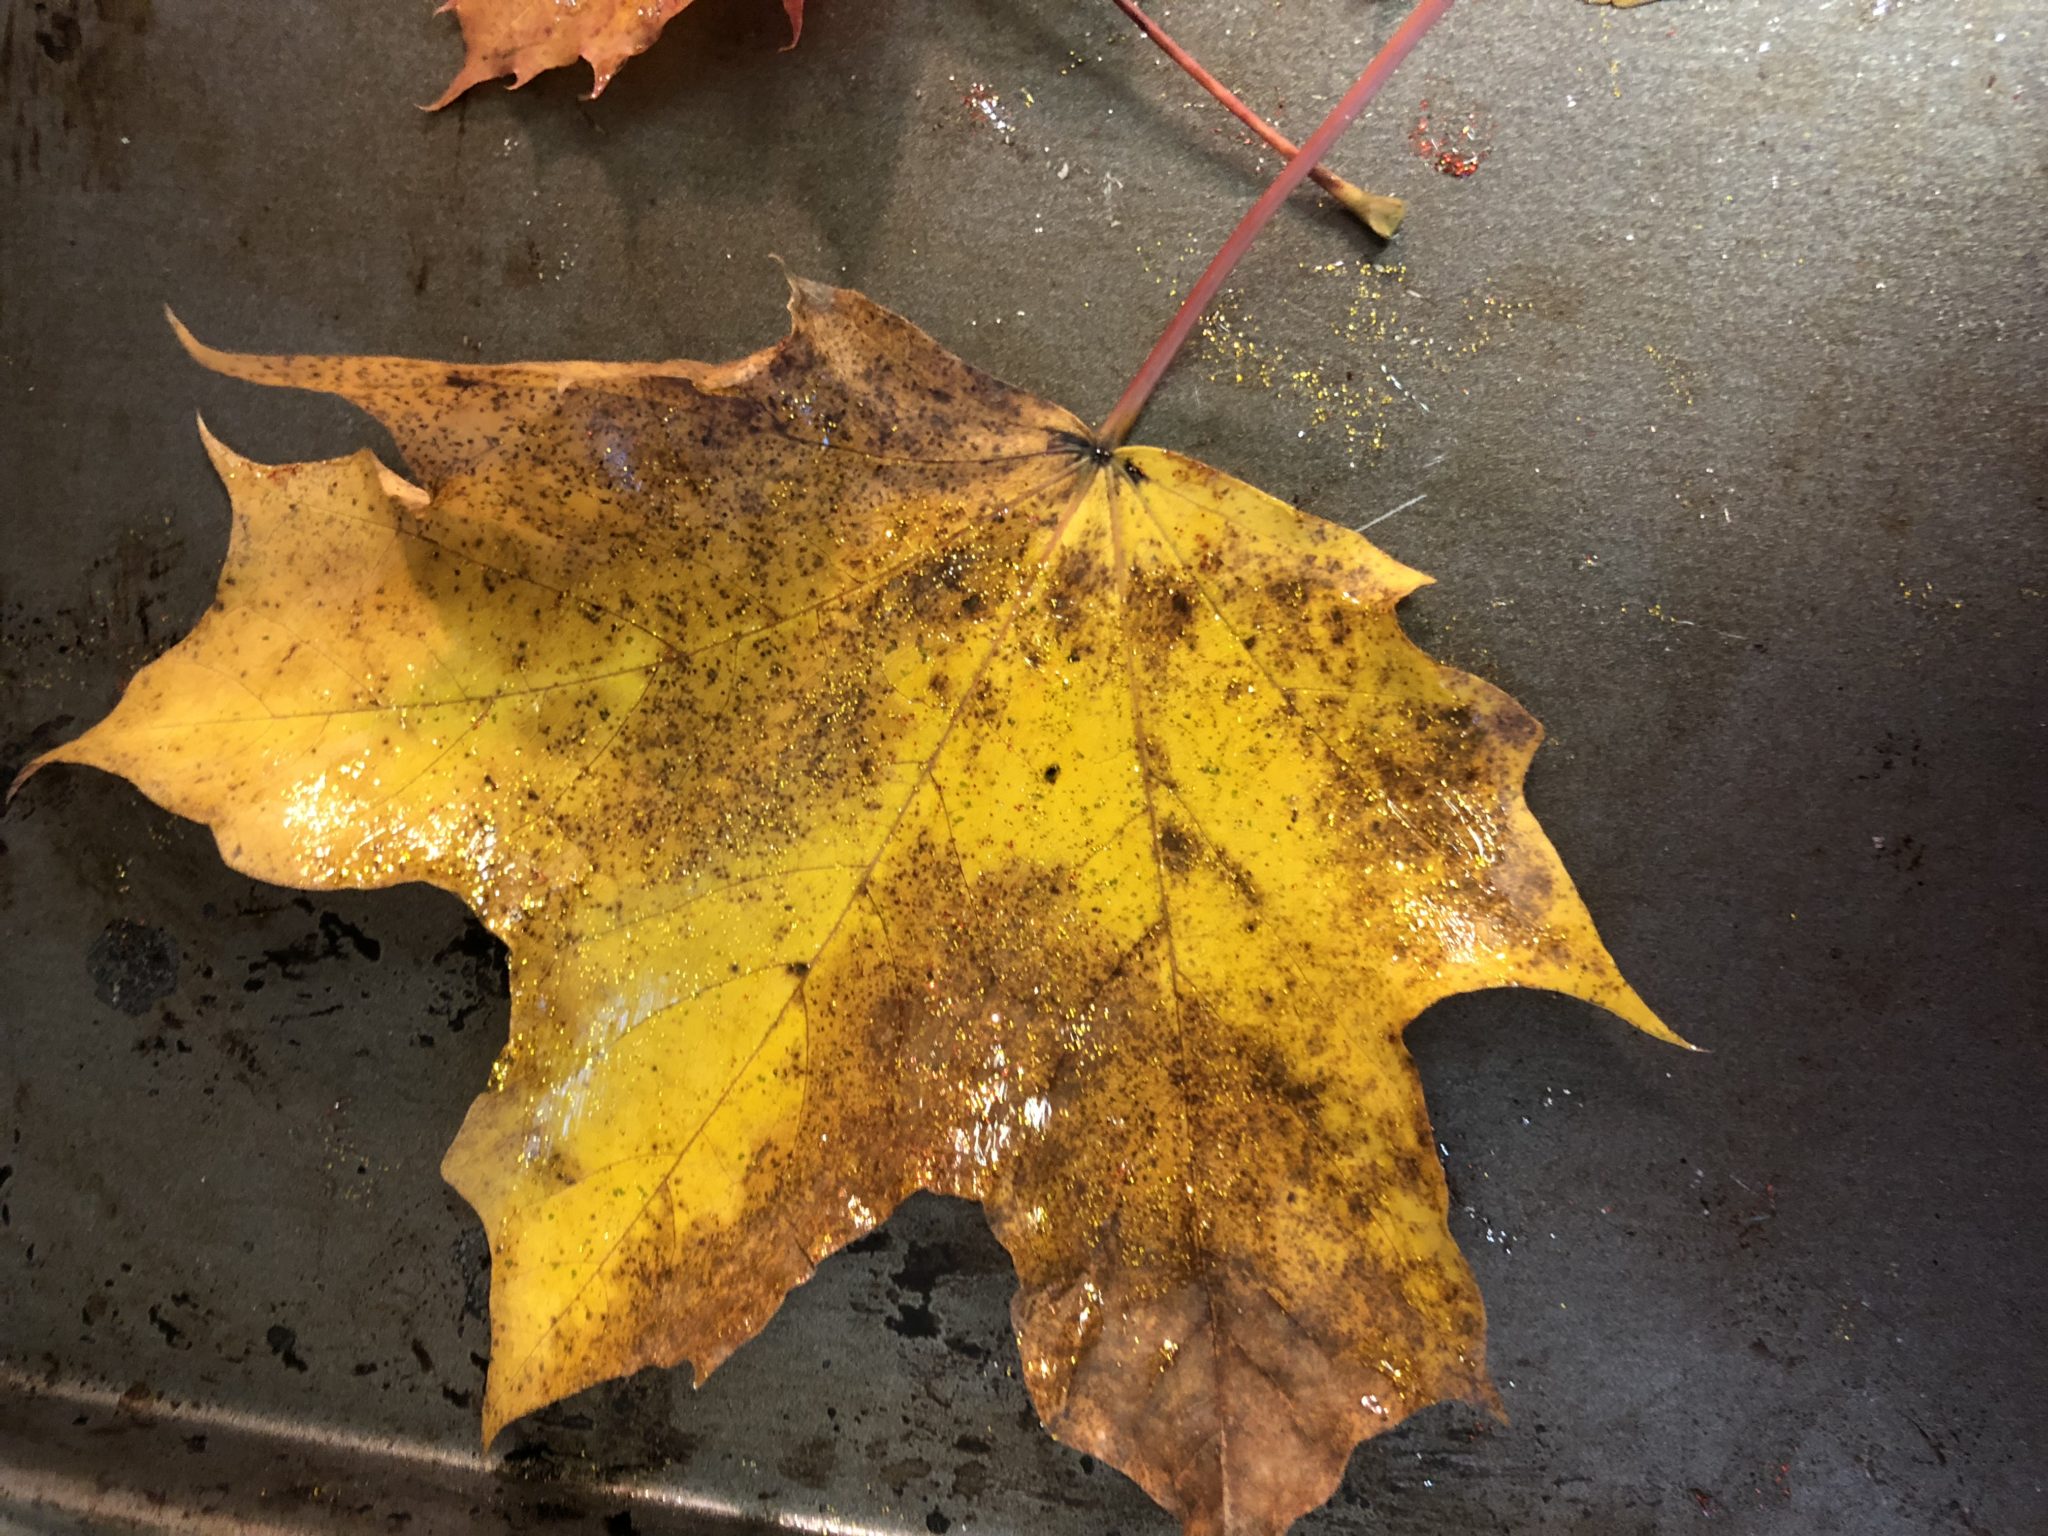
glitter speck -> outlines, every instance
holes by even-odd
[[[1423,100],[1418,119],[1409,136],[1411,145],[1419,157],[1433,164],[1440,173],[1459,179],[1473,177],[1490,152],[1490,123],[1483,123],[1480,110],[1475,108],[1467,112],[1462,123],[1449,124],[1433,117],[1431,103]]]

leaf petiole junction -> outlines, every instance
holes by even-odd
[[[1197,280],[1097,432],[1098,445],[1114,449],[1126,440],[1146,402],[1251,242],[1383,86],[1392,73],[1450,7],[1454,0],[1420,0],[1329,114],[1249,210]]]

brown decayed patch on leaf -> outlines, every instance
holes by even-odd
[[[586,60],[593,70],[592,98],[599,96],[625,61],[650,47],[670,20],[688,6],[691,0],[444,0],[439,10],[456,14],[465,44],[464,64],[432,109],[444,108],[476,84],[511,75],[515,89],[543,71]],[[783,0],[794,46],[801,32],[804,0]]]
[[[1500,691],[1428,659],[1401,635],[1394,606],[1423,580],[1366,541],[1171,452],[1097,449],[1072,415],[993,381],[859,295],[796,282],[789,338],[736,364],[454,366],[401,360],[196,356],[230,375],[346,395],[389,425],[424,490],[369,457],[265,468],[208,441],[235,503],[234,534],[217,601],[188,638],[137,676],[111,717],[44,760],[99,765],[211,829],[234,867],[290,886],[361,887],[424,879],[463,895],[511,950],[512,1037],[444,1165],[490,1233],[493,1343],[484,1429],[639,1366],[690,1361],[700,1378],[764,1325],[790,1287],[920,1188],[980,1199],[1019,1272],[1015,1319],[1030,1394],[1054,1434],[1126,1471],[1197,1533],[1276,1533],[1332,1491],[1354,1443],[1445,1397],[1491,1402],[1480,1295],[1445,1226],[1446,1192],[1402,1030],[1436,999],[1478,987],[1542,986],[1594,1001],[1661,1039],[1673,1038],[1621,979],[1519,789],[1540,728]]]

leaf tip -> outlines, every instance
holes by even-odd
[[[465,57],[464,64],[439,97],[419,109],[427,112],[440,112],[478,85],[494,77],[487,66],[479,64],[474,56]],[[444,12],[454,8],[451,0],[450,4],[443,5],[440,9]]]
[[[209,370],[233,376],[245,376],[237,367],[237,357],[201,342],[167,304],[164,309],[165,317],[179,343],[188,356]]]
[[[780,254],[771,253],[771,259],[776,262],[789,288],[788,310],[794,326],[800,328],[807,319],[829,313],[837,306],[843,290],[802,276],[792,271]]]
[[[781,273],[795,295],[814,296],[818,294],[828,294],[836,291],[829,286],[804,277],[793,270],[787,260],[778,252],[771,251],[768,256]]]
[[[52,760],[54,753],[43,753],[31,760],[18,771],[10,781],[4,794],[0,796],[0,814],[9,809],[18,793],[39,770]]]
[[[229,482],[234,471],[248,466],[251,462],[228,446],[212,432],[201,413],[194,411],[195,423],[202,445],[217,474],[225,482]]]
[[[1600,998],[1600,1004],[1647,1035],[1691,1052],[1703,1054],[1708,1053],[1674,1031],[1624,982],[1619,996]]]
[[[1512,1426],[1512,1416],[1508,1411],[1496,1385],[1489,1376],[1483,1382],[1483,1392],[1473,1400],[1502,1427]]]
[[[177,315],[167,302],[163,307],[164,316],[180,345],[189,355],[202,361],[208,349],[198,341],[191,331]]]
[[[492,1362],[487,1366],[480,1416],[481,1449],[487,1455],[502,1433],[525,1413],[545,1404],[546,1397],[535,1399],[530,1393],[521,1393],[514,1384],[511,1371],[500,1368],[499,1352],[494,1346]],[[494,1330],[493,1345],[499,1343]]]
[[[92,767],[106,766],[88,752],[82,750],[100,727],[95,726],[71,740],[38,754],[22,767],[7,784],[4,794],[0,794],[0,815],[10,809],[15,798],[33,777],[52,764],[67,763]]]

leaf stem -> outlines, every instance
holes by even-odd
[[[1097,433],[1097,444],[1107,449],[1122,445],[1149,397],[1256,235],[1383,85],[1388,77],[1450,6],[1454,0],[1420,0],[1346,94],[1245,215],[1196,282]]]
[[[1160,49],[1237,118],[1284,158],[1292,159],[1300,153],[1299,147],[1266,121],[1206,69],[1131,0],[1113,1]],[[1400,198],[1370,193],[1324,166],[1315,163],[1308,175],[1382,239],[1392,239],[1405,214],[1405,205]]]

